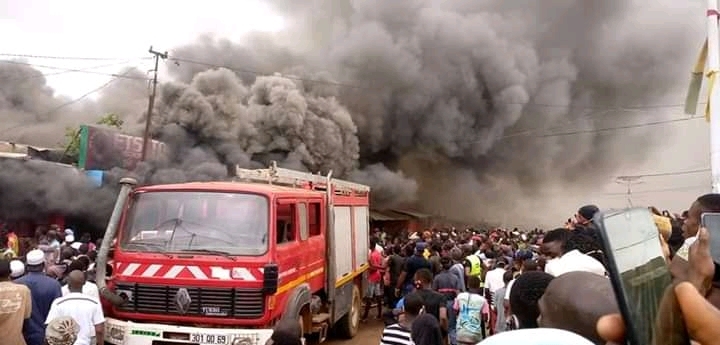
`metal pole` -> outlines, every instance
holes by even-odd
[[[150,129],[152,117],[152,111],[154,107],[154,103],[156,92],[157,82],[157,78],[159,63],[160,58],[167,59],[168,55],[167,52],[162,53],[153,50],[152,45],[149,50],[149,52],[154,55],[154,60],[155,58],[153,73],[152,88],[151,92],[149,96],[148,106],[146,118],[145,129],[143,135],[143,144],[141,157],[141,161],[145,161],[147,157],[147,153],[150,145],[151,140],[150,135]]]
[[[633,208],[632,197],[632,185],[637,184],[644,183],[640,180],[643,176],[638,175],[636,176],[620,176],[616,178],[616,183],[625,184],[627,189],[627,197],[628,207]]]
[[[710,93],[709,98],[709,111],[711,146],[710,150],[711,154],[712,188],[715,193],[720,193],[720,110],[717,108],[720,104],[720,91],[717,84],[717,74],[720,69],[720,52],[719,54],[720,37],[718,31],[718,0],[707,0],[707,9],[706,13],[707,21],[707,36],[708,41],[707,60],[707,71],[709,78],[707,87]]]

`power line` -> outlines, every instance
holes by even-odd
[[[147,78],[143,78],[130,76],[121,74],[109,73],[100,72],[84,69],[73,69],[61,67],[35,64],[17,61],[5,60],[1,60],[0,64],[4,63],[28,66],[38,68],[44,68],[48,69],[61,70],[64,72],[74,72],[92,74],[121,78],[139,80],[147,80]]]
[[[530,102],[506,103],[504,102],[495,104],[508,105],[523,105],[531,107],[560,108],[591,110],[595,112],[582,117],[587,117],[600,115],[615,111],[625,112],[669,108],[683,108],[685,103],[665,104],[635,105],[630,105],[614,107],[600,107],[586,106],[580,107],[569,105],[539,104],[541,103]],[[545,134],[534,136],[541,138],[567,136],[591,133],[598,133],[619,130],[645,127],[687,121],[695,119],[704,119],[699,116],[697,117],[686,117],[677,119],[663,120],[639,124],[597,129],[571,131],[567,132]],[[268,73],[230,66],[216,64],[175,56],[169,56],[170,60],[177,62],[183,62],[215,68],[224,68],[239,73],[245,73],[255,75],[272,75],[272,73]],[[368,89],[365,87],[343,83],[309,79],[285,75],[281,76],[288,79],[312,83],[316,83],[333,85],[341,87]],[[544,129],[531,129],[524,131],[508,134],[499,139],[505,139],[522,136],[530,136],[529,134],[535,133]],[[478,142],[482,140],[472,140],[472,142]],[[576,119],[569,122],[573,122],[582,119]]]
[[[87,57],[65,56],[56,56],[42,55],[22,54],[0,53],[0,56],[18,58],[48,59],[63,60],[71,60],[100,61],[104,61],[121,60],[128,59],[132,60],[139,59],[147,59],[147,57],[129,58],[125,57],[121,58],[101,57]]]
[[[564,108],[578,110],[590,110],[607,112],[610,111],[636,111],[669,108],[684,108],[684,103],[655,104],[635,105],[599,106],[579,106],[564,104],[552,104],[538,103],[533,101],[523,102],[500,102],[494,101],[494,104],[503,105],[522,105],[532,107],[555,108]],[[274,72],[258,71],[250,69],[218,64],[171,55],[167,58],[175,62],[182,62],[214,68],[224,68],[235,72],[263,76],[269,76],[278,74]],[[127,59],[127,58],[63,56],[20,54],[0,54],[0,56],[46,59],[73,60],[103,60],[107,61]],[[364,89],[374,89],[374,87],[356,85],[348,83],[305,78],[298,77],[290,75],[280,75],[284,78],[311,83],[326,84],[349,88]],[[65,69],[60,67],[50,66],[12,61],[4,61],[43,68],[56,69]],[[128,60],[149,60],[153,57],[139,57],[137,58],[131,58]],[[102,73],[101,74],[119,77],[118,75]]]
[[[662,192],[678,192],[690,190],[701,189],[709,189],[711,185],[700,185],[680,187],[669,188],[657,189],[644,190],[638,191],[633,190],[632,193],[633,195],[638,194],[661,193]],[[614,196],[627,196],[627,192],[618,192],[614,193],[604,193],[601,195]]]
[[[59,105],[44,113],[42,117],[48,116],[61,109],[65,107],[76,103],[95,93],[100,91],[105,88],[117,80],[118,79],[112,79],[96,88],[87,92],[79,97]],[[13,126],[0,130],[0,134],[3,134],[9,131],[29,125],[32,125],[32,123],[24,123]]]
[[[582,130],[573,131],[557,133],[553,133],[542,135],[532,135],[532,130],[527,133],[524,132],[512,133],[499,138],[501,139],[506,139],[516,137],[534,137],[541,138],[556,137],[569,136],[581,134],[598,133],[627,129],[640,128],[665,124],[682,122],[691,120],[704,119],[702,116],[694,116],[692,117],[686,117],[675,119],[655,121],[631,125],[613,127]],[[482,140],[472,140],[472,142],[478,142]]]
[[[173,56],[169,56],[169,59],[175,62],[182,62],[215,68],[223,68],[239,73],[263,76],[270,76],[278,74],[276,73],[270,73],[235,67],[231,66],[221,65],[184,58]],[[284,75],[283,73],[282,77],[287,79],[311,83],[332,85],[341,87],[357,89],[373,89],[369,86],[362,86],[336,82],[313,79],[302,78],[290,75]]]
[[[639,105],[625,105],[609,107],[589,106],[578,106],[563,104],[546,104],[531,101],[527,102],[494,102],[495,104],[504,105],[522,105],[535,107],[554,108],[564,108],[580,110],[611,111],[635,111],[656,109],[669,108],[684,108],[686,104],[682,103],[659,104]],[[263,76],[269,76],[277,73],[271,73],[232,66],[216,64],[187,58],[170,55],[169,60],[176,62],[182,62],[214,68],[224,68],[239,73]],[[374,89],[369,86],[352,85],[354,84],[304,78],[281,74],[283,78],[311,83],[326,84],[342,87],[361,89]]]
[[[67,73],[78,72],[86,72],[95,69],[110,67],[114,66],[123,65],[128,63],[132,60],[125,60],[125,61],[113,63],[91,66],[91,67],[76,69],[64,69],[57,72],[45,73],[38,75],[34,76],[13,78],[7,79],[3,79],[3,82],[12,82],[39,78],[58,75]]]
[[[594,110],[583,118],[604,114],[614,111],[638,111],[663,108],[682,108],[685,104],[664,104],[632,105],[613,107],[603,107],[585,106],[581,107],[566,105],[541,104],[533,102],[515,103],[499,103],[495,104],[510,104],[541,107],[558,107],[572,109],[579,109]],[[676,119],[662,120],[638,124],[596,129],[580,130],[531,136],[540,138],[558,137],[592,133],[599,133],[619,130],[636,128],[688,121],[695,119],[704,119],[699,117],[687,117]],[[225,68],[240,73],[248,73],[256,75],[272,75],[268,73],[199,61],[182,57],[170,56],[171,61],[183,62],[215,68]],[[5,62],[51,69],[60,69],[69,72],[75,72],[96,74],[122,78],[145,80],[148,79],[123,75],[103,73],[84,69],[69,69],[53,66],[49,66],[13,61],[3,61]],[[342,87],[359,88],[365,88],[360,86],[343,83],[309,79],[283,75],[284,78],[313,83],[329,84]],[[113,58],[92,58],[28,55],[30,54],[3,54],[30,57],[42,57],[62,59],[110,60]],[[544,128],[537,128],[504,135],[500,139],[529,136],[533,133],[545,130]],[[481,140],[471,140],[476,143]],[[147,56],[139,59],[148,59]],[[570,120],[571,122],[582,119]]]
[[[668,172],[654,173],[642,174],[630,175],[628,176],[639,177],[652,177],[673,176],[684,175],[708,172],[712,170],[708,168],[704,168],[702,169],[687,170],[679,171]]]
[[[704,119],[704,117],[698,116],[696,117],[686,117],[677,119],[663,120],[632,125],[621,126],[588,130],[581,130],[561,133],[557,133],[544,135],[540,135],[537,137],[554,137],[574,135],[588,133],[595,133],[611,131],[626,129],[639,128],[670,123],[682,122],[691,120]]]

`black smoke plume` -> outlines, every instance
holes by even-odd
[[[147,184],[223,178],[227,163],[255,167],[276,159],[283,166],[314,172],[333,171],[340,176],[372,185],[376,207],[413,206],[453,218],[498,220],[506,215],[519,222],[556,220],[592,194],[592,187],[605,184],[618,167],[642,161],[666,139],[649,128],[626,132],[593,131],[602,128],[641,123],[662,111],[637,110],[644,104],[678,104],[677,85],[682,84],[702,35],[701,5],[667,0],[650,2],[623,0],[533,0],[518,2],[479,0],[363,0],[329,0],[295,1],[267,1],[286,17],[286,29],[276,34],[253,33],[241,39],[205,36],[172,51],[167,68],[176,81],[162,83],[152,125],[153,136],[174,148],[168,161],[142,165],[132,172]],[[2,136],[41,144],[59,124],[78,123],[108,111],[128,118],[126,130],[136,133],[141,127],[147,92],[144,81],[120,80],[103,91],[98,101],[82,103],[43,117],[58,102],[40,76],[26,77],[37,72],[17,65],[3,64],[0,79],[14,73],[16,82],[0,81],[3,126],[32,123]],[[16,179],[1,171],[0,181]],[[556,135],[552,133],[579,131],[578,135]],[[15,207],[14,202],[0,199],[3,204]],[[128,173],[115,169],[113,176]]]

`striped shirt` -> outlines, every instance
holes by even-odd
[[[415,345],[411,338],[411,331],[398,324],[394,324],[386,327],[383,331],[382,336],[380,341],[380,345]]]

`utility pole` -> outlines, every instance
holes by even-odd
[[[632,185],[644,183],[641,181],[642,175],[635,175],[633,176],[618,176],[615,182],[619,184],[624,184],[627,188],[627,197],[628,207],[633,207],[632,200]]]
[[[708,77],[708,83],[707,88],[710,92],[707,107],[709,111],[708,118],[710,122],[710,134],[711,144],[710,148],[711,156],[711,168],[713,192],[720,193],[720,108],[720,91],[718,87],[717,75],[720,70],[720,38],[718,24],[718,0],[707,0],[707,7],[706,12],[707,22],[707,57],[706,74]]]
[[[159,65],[159,59],[168,59],[168,53],[164,51],[164,53],[153,50],[152,45],[149,49],[149,53],[154,54],[154,64],[152,84],[152,88],[149,97],[145,128],[143,136],[143,144],[141,157],[141,161],[145,161],[147,157],[147,153],[150,145],[151,140],[150,135],[150,129],[152,117],[152,112],[154,107],[154,103],[156,94],[157,80],[158,69]]]

